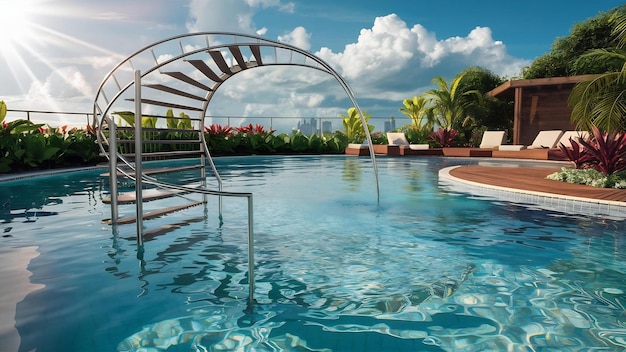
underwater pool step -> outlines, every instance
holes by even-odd
[[[155,238],[155,237],[163,235],[180,228],[195,223],[205,221],[205,218],[203,216],[199,217],[192,218],[174,223],[166,224],[156,228],[150,229],[145,230],[143,234],[143,241],[149,241]],[[129,236],[124,239],[131,240],[136,240],[136,236]]]
[[[143,214],[143,219],[146,220],[153,219],[165,215],[193,207],[199,206],[204,204],[206,202],[199,201],[176,206],[154,210]],[[134,223],[138,220],[136,216],[129,216],[127,217],[120,218],[115,222],[119,225]],[[106,224],[111,225],[112,223],[112,219],[104,219],[102,222]]]
[[[152,175],[185,171],[204,168],[204,166],[200,164],[195,165],[176,167],[167,167],[151,169],[143,169],[143,174],[148,175]],[[105,177],[109,177],[110,173],[106,172],[99,175]],[[133,175],[134,171],[130,169],[124,170],[132,175]],[[118,171],[117,174],[119,177],[123,177],[124,175],[122,172]]]
[[[192,192],[194,188],[200,187],[200,184],[190,185],[183,186],[191,189],[189,191],[185,190],[169,190],[156,188],[148,189],[144,189],[142,193],[142,199],[144,202],[162,199],[184,194]],[[136,194],[133,190],[132,192],[120,193],[118,196],[118,204],[122,205],[127,204],[134,204],[136,201]],[[102,199],[102,202],[106,204],[111,204],[111,196]]]

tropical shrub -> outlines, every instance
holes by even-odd
[[[581,139],[580,144],[585,148],[586,152],[590,157],[586,164],[607,176],[620,171],[626,169],[626,133],[608,132],[603,133],[594,125],[592,129],[593,138],[588,141]]]
[[[190,116],[182,112],[180,113],[178,118],[174,117],[173,109],[168,109],[166,113],[166,124],[169,129],[175,129],[190,130],[193,128]]]
[[[361,119],[357,110],[353,107],[348,109],[346,114],[341,114],[344,132],[348,138],[349,143],[363,143],[366,138],[365,131]],[[366,124],[372,116],[364,111],[362,111]],[[375,126],[367,124],[367,127],[370,133],[374,130]]]
[[[269,153],[274,151],[271,141],[274,137],[273,136],[274,130],[265,130],[264,126],[260,125],[252,125],[251,123],[248,125],[235,128],[234,137],[240,140],[239,147],[239,152],[246,153]]]
[[[91,164],[101,161],[95,135],[91,129],[84,130],[75,128],[67,130],[67,125],[59,128],[46,127],[42,124],[35,124],[27,120],[18,120],[7,123],[3,123],[0,132],[0,173],[22,171]]]
[[[386,134],[385,134],[381,132],[372,132],[370,136],[372,140],[372,144],[388,144],[388,140],[387,139]]]
[[[217,124],[212,124],[212,125],[204,127],[204,132],[206,141],[210,152],[216,155],[233,154],[235,153],[235,146],[233,142],[235,140],[232,138],[232,129],[229,125],[224,126]]]
[[[589,141],[581,139],[578,142],[570,138],[571,147],[566,147],[561,143],[560,148],[567,158],[574,163],[575,169],[564,168],[559,172],[549,175],[549,179],[589,185],[598,187],[621,188],[626,188],[626,134],[614,132],[612,133],[602,133],[597,127],[593,126],[592,131],[592,137]]]
[[[309,146],[308,146],[311,153],[317,154],[321,154],[324,150],[324,141],[323,136],[318,136],[320,135],[313,133],[315,134],[310,135],[309,138]]]
[[[622,172],[615,173],[610,175],[606,175],[599,171],[591,168],[581,169],[564,168],[559,172],[548,175],[547,178],[553,180],[577,184],[581,184],[595,187],[606,188],[613,188],[626,189],[626,173]]]
[[[444,147],[449,147],[453,146],[458,135],[458,132],[452,129],[439,128],[437,131],[431,132],[429,136],[431,141],[437,146]]]
[[[434,123],[434,116],[432,115],[432,111],[427,108],[429,101],[425,96],[415,96],[411,99],[407,99],[403,100],[403,107],[400,107],[400,112],[412,120],[411,128],[417,131],[426,130],[431,130]]]
[[[335,154],[344,152],[348,144],[347,138],[344,133],[338,131],[333,134],[327,133],[320,135],[315,133],[309,136],[303,135],[300,130],[295,130],[290,134],[282,133],[274,135],[275,130],[265,130],[264,126],[251,124],[235,128],[213,124],[205,128],[205,136],[211,155],[240,155],[273,153],[278,154],[297,154],[310,153],[314,154],[329,153]]]
[[[4,123],[3,122],[6,116],[7,112],[7,107],[5,102],[4,101],[0,101],[0,123]]]
[[[430,137],[433,131],[425,128],[417,129],[412,125],[410,126],[404,127],[400,130],[405,134],[405,136],[410,143],[419,144],[425,144],[431,142],[432,140]]]
[[[587,152],[577,141],[570,137],[570,147],[565,146],[563,143],[560,143],[559,147],[567,159],[574,163],[576,169],[581,169],[591,160],[591,156]]]
[[[295,131],[291,137],[290,142],[290,146],[291,150],[298,153],[302,153],[306,151],[308,149],[309,145],[309,138],[301,133],[300,131]]]
[[[339,131],[336,131],[334,134],[325,139],[326,145],[326,152],[328,153],[337,154],[344,153],[349,143],[349,141],[346,135]]]

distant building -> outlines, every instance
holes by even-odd
[[[330,121],[323,121],[322,124],[322,133],[328,132],[331,133],[333,132],[332,127],[332,122]]]
[[[309,122],[305,120],[298,122],[297,128],[302,134],[306,135],[310,135],[316,132],[317,128],[316,129],[317,124],[317,120],[315,118],[311,118]]]
[[[385,121],[384,124],[384,132],[387,132],[392,131],[396,129],[395,120],[393,116],[390,116],[389,121]]]
[[[302,134],[306,135],[310,135],[314,133],[320,134],[320,130],[318,127],[318,121],[316,118],[312,118],[308,121],[304,120],[298,122],[297,128]],[[321,121],[321,128],[322,132],[332,132],[332,122],[328,121]]]

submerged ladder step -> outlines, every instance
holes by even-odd
[[[187,191],[179,190],[172,190],[153,188],[151,189],[144,189],[142,192],[142,199],[144,202],[167,198],[183,194],[188,193],[192,190]],[[118,195],[118,204],[134,204],[136,201],[136,192],[132,191],[133,192],[122,193]],[[106,204],[111,204],[111,196],[104,198],[103,197],[102,202]],[[188,185],[183,187],[194,188],[199,187],[199,185]]]
[[[197,206],[204,204],[203,200],[196,202],[160,209],[148,212],[143,214],[142,219],[147,220],[157,218],[165,215]],[[117,219],[116,223],[119,225],[134,223],[138,220],[136,216],[129,216],[127,217]],[[102,222],[105,224],[111,225],[113,223],[112,219],[104,219]]]
[[[184,144],[189,145],[198,144],[203,143],[197,139],[142,139],[141,142],[143,144],[155,144],[159,145],[170,144]],[[118,145],[125,145],[127,144],[134,145],[136,141],[135,139],[120,139],[116,141]]]
[[[203,133],[203,130],[199,129],[193,129],[195,128],[190,129],[174,128],[163,128],[153,127],[155,128],[142,127],[142,132],[178,132],[191,133],[189,132],[196,133]],[[116,126],[116,131],[126,131],[135,132],[135,126]],[[201,121],[200,119],[196,118],[190,118],[191,121]],[[172,117],[175,119],[181,119],[176,117]]]
[[[148,175],[153,175],[160,174],[169,173],[199,169],[203,168],[204,166],[200,164],[195,165],[176,167],[169,167],[150,169],[143,169],[143,174]],[[132,175],[134,174],[134,170],[129,169],[125,169],[126,172]],[[99,175],[105,177],[109,177],[110,173],[106,172]],[[124,175],[122,172],[118,171],[117,174],[119,177],[123,177]]]
[[[142,155],[143,158],[158,157],[176,157],[193,156],[204,155],[204,151],[200,150],[191,150],[187,151],[180,151],[158,152],[143,152]],[[134,159],[136,155],[133,153],[122,153],[121,155],[129,159]]]
[[[144,231],[143,236],[144,241],[149,241],[156,237],[167,233],[175,230],[184,226],[188,226],[192,223],[202,222],[206,219],[203,217],[197,217],[182,221],[171,224],[164,225],[157,228],[151,229]],[[131,240],[137,240],[136,236],[132,236],[130,237],[126,237],[126,239]]]

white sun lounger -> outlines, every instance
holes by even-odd
[[[487,149],[495,149],[504,144],[506,140],[506,131],[485,131],[483,134],[482,140],[478,148]]]
[[[403,147],[407,147],[412,150],[424,150],[429,149],[429,144],[410,144],[406,138],[405,134],[401,132],[387,132],[388,145],[395,145]]]
[[[498,149],[502,151],[516,151],[524,149],[550,149],[557,148],[557,144],[559,141],[564,131],[558,130],[543,130],[545,131],[540,131],[534,140],[531,145],[527,146],[519,145],[501,145]]]

